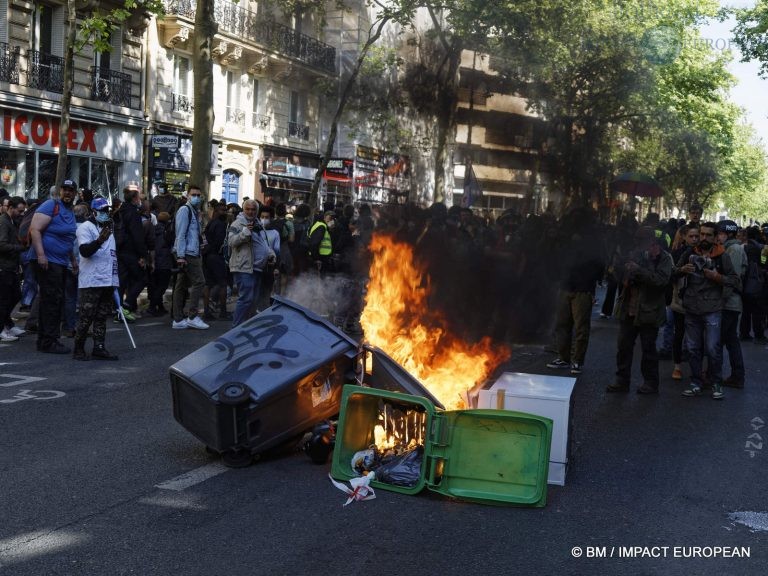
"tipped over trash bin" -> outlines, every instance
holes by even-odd
[[[321,317],[291,301],[275,297],[272,306],[174,364],[170,369],[174,416],[179,423],[212,450],[229,458],[229,463],[250,463],[251,457],[295,439],[308,429],[338,413],[343,384],[352,382],[360,361],[359,344]]]
[[[342,397],[331,474],[336,480],[347,480],[374,472],[373,487],[414,495],[425,487],[447,496],[483,503],[542,506],[546,504],[547,476],[553,421],[544,417],[503,410],[472,410],[442,411],[427,398],[395,392],[345,385]]]

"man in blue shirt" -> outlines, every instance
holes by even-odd
[[[30,226],[31,247],[30,256],[39,288],[39,311],[37,349],[44,353],[66,354],[71,351],[59,341],[67,266],[71,263],[74,273],[78,273],[78,265],[73,252],[77,226],[73,210],[73,204],[78,185],[71,179],[65,179],[60,186],[60,199],[51,198],[38,207],[32,219]]]

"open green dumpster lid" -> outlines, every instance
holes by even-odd
[[[467,410],[446,412],[438,409],[426,398],[394,392],[345,385],[343,392],[331,475],[338,480],[348,480],[357,475],[349,463],[356,452],[369,447],[373,441],[373,429],[379,423],[381,402],[394,404],[404,411],[414,410],[425,413],[424,453],[419,480],[411,487],[398,486],[374,480],[372,486],[412,495],[425,487],[448,496],[485,503],[545,506],[552,427],[552,420],[541,416],[502,410]]]

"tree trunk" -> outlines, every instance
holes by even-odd
[[[70,112],[73,89],[74,54],[77,31],[75,0],[67,0],[67,15],[68,25],[65,45],[64,64],[64,72],[60,119],[59,132],[59,146],[56,173],[54,185],[58,187],[67,175],[67,146],[70,123]]]
[[[331,125],[324,155],[321,158],[312,186],[309,201],[310,208],[314,211],[319,207],[319,189],[323,174],[333,153],[333,150],[338,133],[338,126],[363,64],[371,47],[379,38],[385,25],[391,18],[384,17],[373,24],[369,32],[369,36],[362,48],[349,77],[344,85]]]
[[[451,132],[455,127],[455,118],[457,107],[457,92],[458,70],[461,58],[462,43],[455,39],[449,50],[446,73],[440,80],[440,90],[437,120],[437,135],[435,144],[434,193],[434,202],[446,202],[446,189],[445,166],[448,159],[448,144]],[[469,154],[470,141],[467,148]]]
[[[214,120],[213,99],[213,65],[211,53],[214,36],[217,31],[217,25],[214,19],[214,0],[198,0],[195,16],[194,48],[192,53],[194,81],[194,126],[192,140],[190,179],[189,183],[200,187],[204,200],[209,198],[211,171],[211,151]]]

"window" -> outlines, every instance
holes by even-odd
[[[238,71],[227,71],[227,109],[226,118],[227,122],[243,127],[245,126],[245,112],[240,107],[240,97],[241,73]]]
[[[302,124],[304,115],[303,106],[303,100],[300,93],[296,91],[291,91],[290,100],[290,112],[289,121],[298,124]]]
[[[174,72],[173,89],[174,93],[183,96],[190,96],[189,91],[189,87],[191,84],[191,68],[189,58],[176,54],[174,56]]]
[[[251,92],[252,104],[252,112],[254,116],[258,115],[259,111],[259,83],[258,79],[254,78],[252,80],[252,88]]]

